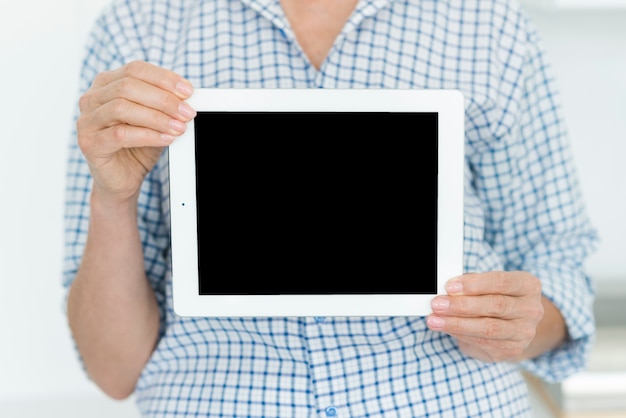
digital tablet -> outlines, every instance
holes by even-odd
[[[173,308],[179,316],[367,316],[426,315],[431,312],[430,301],[442,291],[446,280],[462,273],[463,231],[464,102],[461,92],[450,90],[318,89],[197,89],[188,102],[198,112],[185,133],[169,147]]]

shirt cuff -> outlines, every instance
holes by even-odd
[[[519,363],[520,367],[549,383],[559,382],[583,370],[587,365],[595,339],[595,321],[593,309],[595,294],[589,278],[580,273],[568,272],[562,270],[557,273],[536,272],[537,277],[542,278],[543,293],[560,311],[565,321],[568,334],[567,340],[556,348],[533,359],[523,361]],[[556,273],[559,279],[544,279],[548,277],[553,277]]]

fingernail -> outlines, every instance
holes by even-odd
[[[190,83],[185,81],[179,81],[176,85],[175,87],[176,91],[182,94],[187,97],[191,96],[193,92],[193,89]]]
[[[446,283],[445,288],[448,293],[451,294],[461,293],[463,289],[462,282],[458,279],[452,279]]]
[[[185,118],[191,120],[189,119],[193,119],[196,115],[196,112],[191,106],[184,102],[179,105],[178,110],[179,114]]]
[[[450,300],[444,297],[437,297],[431,301],[431,306],[433,310],[442,311],[447,310],[450,304]]]
[[[186,125],[182,122],[174,119],[169,120],[169,125],[170,129],[174,132],[171,133],[178,134],[182,133],[186,130]]]
[[[445,319],[437,316],[432,316],[432,315],[427,318],[427,325],[431,328],[436,329],[440,329],[444,327],[445,325]]]

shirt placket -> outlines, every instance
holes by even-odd
[[[311,379],[311,385],[317,405],[317,416],[321,418],[349,417],[346,407],[345,391],[346,383],[344,373],[337,367],[340,361],[339,350],[336,345],[335,329],[332,318],[323,317],[306,318],[305,335]]]

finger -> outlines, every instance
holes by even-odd
[[[91,107],[96,107],[120,98],[147,107],[160,111],[170,116],[182,121],[186,122],[194,118],[197,113],[191,107],[176,95],[168,91],[155,86],[139,79],[126,77],[113,82],[101,89],[91,105]]]
[[[469,343],[457,338],[456,342],[459,347],[460,351],[467,356],[480,360],[484,362],[490,363],[495,361],[492,356],[482,349],[482,345],[476,345]]]
[[[484,273],[469,273],[452,279],[446,283],[445,287],[449,294],[478,295],[499,294],[513,296],[521,296],[534,295],[539,296],[541,293],[541,283],[535,276],[527,272],[519,271],[512,272],[500,271],[493,271]]]
[[[532,309],[534,303],[523,298],[509,296],[496,294],[497,295],[465,296],[438,296],[432,300],[431,307],[436,314],[442,316],[473,317],[493,317],[505,319],[516,319],[530,316],[536,309]]]
[[[169,145],[175,140],[176,136],[162,133],[150,129],[127,125],[116,125],[116,126],[109,128],[110,133],[105,130],[100,133],[102,135],[112,136],[116,138],[116,142],[120,148],[158,147],[164,147]]]
[[[103,105],[98,111],[93,113],[94,126],[100,126],[105,128],[120,124],[123,124],[152,129],[158,132],[177,136],[185,132],[186,128],[186,124],[179,120],[171,117],[164,113],[154,109],[139,105],[133,102],[122,99],[116,99]]]
[[[486,362],[495,362],[515,360],[519,358],[523,353],[526,345],[517,341],[503,340],[487,340],[482,338],[464,337],[459,337],[455,339],[461,351],[468,356],[473,357]]]
[[[518,340],[524,333],[518,331],[518,321],[510,320],[504,320],[496,318],[472,318],[450,317],[444,317],[436,315],[430,315],[427,319],[427,324],[430,329],[443,332],[455,337],[463,337],[461,336],[489,339],[502,340],[510,339],[511,340]]]
[[[83,153],[90,158],[112,153],[120,149],[135,146],[154,146],[159,147],[167,145],[186,130],[186,125],[181,121],[169,117],[161,112],[119,99],[107,104],[97,111],[93,111],[80,117],[77,122],[77,128],[79,145]]]
[[[91,137],[89,141],[80,141],[80,145],[81,149],[88,160],[94,160],[99,157],[108,156],[124,148],[153,147],[163,147],[168,146],[175,140],[176,136],[165,134],[149,129],[129,125],[119,124],[94,133],[90,135]]]
[[[174,94],[183,99],[189,98],[193,92],[193,87],[189,81],[174,72],[144,61],[133,61],[117,69],[100,73],[95,78],[92,84],[96,88],[105,86],[117,80],[128,77],[141,80]]]

